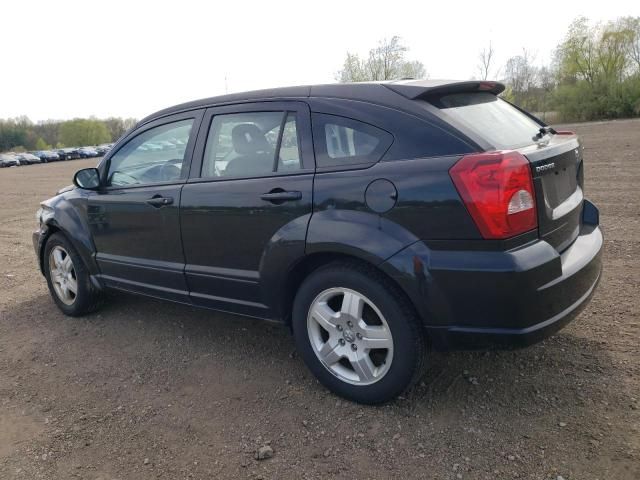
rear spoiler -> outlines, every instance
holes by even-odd
[[[474,92],[488,92],[497,95],[505,90],[505,85],[499,82],[491,81],[461,81],[439,80],[412,80],[408,81],[402,81],[383,83],[384,86],[401,95],[411,100],[424,99],[430,96],[453,93]]]

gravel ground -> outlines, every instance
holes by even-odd
[[[418,386],[393,403],[382,407],[364,407],[337,399],[314,380],[295,353],[292,338],[284,327],[132,296],[116,295],[101,312],[81,319],[65,318],[50,300],[44,279],[37,270],[30,237],[38,202],[70,182],[73,171],[95,163],[95,159],[0,170],[0,479],[11,479],[285,478],[590,479],[640,479],[640,378],[639,374],[640,194],[640,120],[573,125],[585,140],[586,193],[599,207],[606,238],[604,275],[593,301],[580,317],[553,338],[527,349],[509,352],[459,352],[429,355],[429,367]]]

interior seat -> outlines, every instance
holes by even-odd
[[[273,172],[274,162],[274,149],[268,142],[260,128],[254,124],[250,123],[244,123],[235,126],[232,130],[232,144],[235,151],[239,156],[229,162],[225,170],[225,175],[234,176],[253,176],[267,174]]]

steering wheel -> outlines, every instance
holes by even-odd
[[[109,184],[112,185],[123,186],[132,184],[136,184],[141,183],[139,179],[127,173],[120,171],[116,170],[111,173],[109,180]],[[117,179],[120,180],[116,183],[114,183],[114,177],[115,179],[117,174]],[[128,181],[125,179],[130,179],[133,181]]]
[[[159,176],[162,181],[170,181],[175,180],[180,177],[181,172],[181,168],[180,168],[173,163],[165,163],[160,166],[159,172]]]

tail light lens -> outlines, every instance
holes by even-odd
[[[452,167],[449,172],[456,188],[483,237],[489,239],[503,239],[537,228],[537,217],[532,176],[529,161],[516,151],[499,151],[473,154],[465,156]]]

